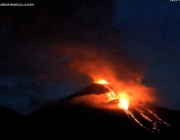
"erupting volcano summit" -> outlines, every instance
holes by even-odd
[[[82,94],[81,92],[85,93],[87,89],[83,91],[82,91],[73,98],[72,97],[71,102],[78,104],[86,104],[93,107],[97,108],[114,110],[118,111],[124,111],[124,112],[128,117],[128,118],[132,120],[136,123],[141,127],[149,131],[154,133],[155,132],[159,133],[163,127],[172,127],[168,123],[164,121],[150,109],[146,106],[146,102],[136,101],[139,102],[135,104],[131,104],[131,96],[126,93],[125,91],[117,93],[113,91],[113,85],[112,85],[108,82],[105,80],[101,79],[96,82],[94,82],[94,92],[92,89],[91,93],[87,94]],[[97,87],[97,85],[102,88],[101,93],[100,92],[96,92],[96,89],[95,84]]]

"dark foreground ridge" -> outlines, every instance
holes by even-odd
[[[46,138],[50,136],[52,140],[56,138],[61,139],[84,139],[82,140],[90,139],[90,140],[99,138],[102,139],[122,139],[127,138],[149,139],[164,138],[169,137],[174,138],[180,134],[178,134],[180,123],[179,119],[180,117],[180,112],[167,109],[150,103],[145,105],[154,112],[161,118],[167,122],[172,126],[162,128],[160,132],[156,132],[152,133],[141,127],[135,122],[121,109],[117,110],[98,109],[82,104],[74,104],[68,103],[72,98],[86,94],[87,91],[95,93],[100,94],[101,89],[103,94],[106,89],[102,86],[98,86],[95,84],[84,89],[65,99],[59,101],[52,106],[44,107],[34,112],[24,116],[10,109],[2,107],[0,109],[0,113],[1,115],[0,120],[2,133],[7,132],[9,136],[20,137],[25,134],[25,138],[29,137],[36,138],[37,136],[41,138]]]

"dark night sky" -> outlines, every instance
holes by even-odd
[[[62,1],[54,0],[48,3],[46,2],[35,2],[29,1],[36,6],[30,7],[0,7],[0,63],[0,105],[9,107],[23,114],[26,114],[38,109],[47,102],[60,99],[76,92],[92,83],[92,79],[85,74],[73,69],[69,68],[69,65],[71,57],[67,56],[63,48],[73,48],[74,52],[68,53],[74,56],[80,49],[76,46],[85,46],[84,49],[88,49],[92,48],[110,53],[116,50],[122,58],[127,59],[124,55],[127,55],[133,59],[138,59],[147,66],[143,83],[157,88],[160,96],[163,101],[162,105],[171,109],[180,110],[180,93],[179,95],[180,85],[180,42],[179,38],[180,34],[180,2],[171,2],[168,0],[161,1],[127,0],[118,1],[100,0],[99,1],[91,0],[80,1],[76,0],[70,0]]]
[[[180,96],[179,92],[180,88],[180,56],[179,58],[180,50],[180,42],[179,38],[180,34],[180,2],[160,1],[125,1],[119,2],[117,5],[118,8],[115,17],[116,24],[124,31],[123,38],[124,42],[122,46],[126,50],[132,55],[139,58],[143,61],[149,65],[149,67],[145,73],[147,78],[149,79],[145,82],[149,85],[157,87],[159,91],[160,96],[164,101],[164,106],[174,109],[180,109]]]

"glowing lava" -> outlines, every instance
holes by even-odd
[[[122,88],[120,85],[118,90],[111,87],[111,86],[106,80],[102,80],[102,79],[94,83],[102,84],[100,85],[104,88],[104,92],[106,93],[98,94],[91,94],[79,96],[73,99],[72,98],[73,102],[78,103],[84,103],[91,106],[99,108],[108,109],[118,110],[118,109],[122,111],[127,115],[129,119],[136,123],[141,127],[153,133],[158,133],[163,129],[171,126],[166,122],[164,121],[144,104],[146,102],[138,102],[139,101],[137,98],[137,102],[135,105],[134,103],[134,99],[132,99],[132,96],[129,91],[128,88]],[[139,93],[134,91],[134,95],[136,93]]]
[[[98,81],[94,83],[101,84],[109,84],[106,80],[102,79],[98,79],[100,80],[96,80]]]
[[[128,96],[124,93],[122,93],[116,94],[111,88],[107,87],[105,87],[109,89],[109,93],[107,93],[108,100],[110,101],[114,100],[118,100],[118,102],[117,106],[122,109],[127,110],[128,110],[129,105],[129,101]]]
[[[120,99],[119,100],[118,106],[123,109],[128,110],[129,103],[128,99],[122,99],[124,98]]]
[[[123,109],[128,110],[129,102],[128,98],[126,97],[125,99],[125,95],[123,98],[120,93],[120,96],[116,94],[115,93],[110,87],[106,86],[107,89],[108,87],[109,93],[107,93],[108,100],[110,101],[115,100],[119,100],[118,107]],[[109,84],[106,80],[102,79],[101,79],[96,82],[94,83],[101,84]]]
[[[111,104],[115,104],[114,109],[120,108],[121,109],[134,121],[140,126],[145,129],[151,132],[158,132],[159,134],[160,129],[164,127],[169,127],[170,125],[161,119],[152,111],[144,107],[137,104],[136,105],[132,104],[129,110],[130,102],[130,96],[125,92],[128,90],[115,93],[113,89],[110,87],[109,83],[105,80],[101,79],[96,82],[98,84],[104,84],[103,86],[108,89],[109,92],[106,93],[107,97],[107,102],[109,102]],[[153,126],[151,127],[149,127],[143,124],[143,123],[144,121],[148,122]],[[141,120],[145,120],[143,121]]]

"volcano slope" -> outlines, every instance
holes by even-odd
[[[120,139],[129,138],[148,139],[170,137],[172,138],[178,136],[178,132],[180,124],[179,118],[180,116],[180,112],[167,109],[156,105],[151,103],[147,103],[140,106],[134,107],[129,107],[129,112],[122,109],[115,109],[97,108],[90,105],[85,102],[75,103],[70,102],[77,97],[81,97],[92,94],[99,95],[108,92],[108,89],[103,85],[93,84],[85,88],[66,98],[58,101],[52,105],[47,106],[25,116],[24,117],[23,127],[22,125],[21,129],[26,130],[24,133],[29,136],[38,135],[45,138],[50,135],[52,137],[57,137],[61,136],[63,140],[64,139],[72,138],[77,139],[94,139],[98,138],[103,139]],[[32,130],[28,130],[29,127]]]

